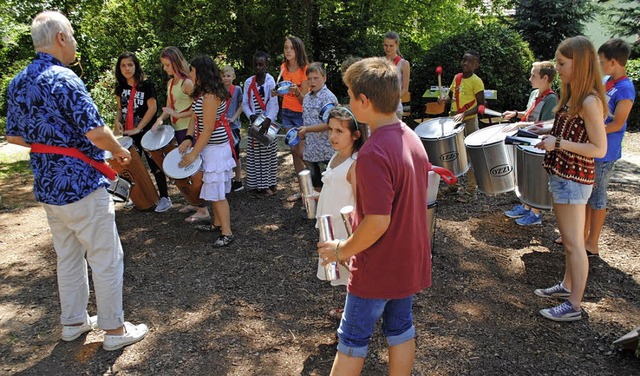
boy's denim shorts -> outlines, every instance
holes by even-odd
[[[298,128],[303,126],[303,121],[302,112],[298,112],[287,109],[282,109],[282,115],[281,113],[282,120],[282,124],[285,129],[288,130],[292,128]]]
[[[369,341],[373,333],[377,321],[382,317],[382,330],[389,346],[399,345],[410,340],[415,337],[415,329],[413,325],[412,308],[413,296],[400,299],[366,299],[347,293],[344,313],[338,331],[339,342],[337,347],[338,351],[349,356],[364,358],[367,354]]]
[[[601,162],[595,161],[595,179],[591,195],[588,201],[588,205],[593,209],[598,210],[607,208],[607,188],[612,175],[613,174],[615,161]]]
[[[554,204],[572,204],[577,205],[582,204],[586,204],[591,194],[593,186],[579,183],[550,174],[549,177],[549,190],[552,194]]]

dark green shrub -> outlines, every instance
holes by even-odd
[[[636,96],[635,101],[629,116],[627,124],[627,129],[630,131],[640,131],[640,59],[633,60],[629,60],[626,65],[628,77],[633,81],[636,92]]]
[[[498,90],[498,99],[489,101],[486,106],[498,111],[502,111],[516,109],[521,110],[525,109],[529,94],[532,89],[528,81],[533,57],[532,53],[528,45],[517,33],[505,26],[495,23],[486,25],[481,25],[452,34],[412,61],[411,86],[412,100],[414,107],[425,102],[422,98],[424,91],[433,85],[437,85],[437,77],[435,70],[437,66],[443,66],[442,84],[446,87],[450,86],[456,74],[460,72],[461,59],[464,52],[472,49],[478,51],[481,57],[480,68],[475,72],[483,81],[486,89]]]

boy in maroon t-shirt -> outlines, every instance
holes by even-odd
[[[364,364],[370,338],[377,321],[382,317],[382,326],[389,348],[389,374],[410,374],[415,358],[415,331],[412,320],[412,300],[414,294],[431,285],[431,256],[427,220],[427,178],[430,165],[425,151],[417,135],[395,116],[400,90],[396,68],[384,58],[371,58],[359,61],[350,66],[343,78],[349,89],[350,107],[358,121],[369,124],[371,135],[360,150],[356,170],[356,217],[354,234],[346,240],[336,240],[318,244],[318,253],[325,264],[338,260],[349,260],[351,273],[343,316],[338,330],[339,344],[331,375],[359,374]]]

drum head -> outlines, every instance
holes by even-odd
[[[516,135],[518,128],[516,124],[500,124],[487,127],[474,132],[465,138],[464,142],[466,146],[475,147],[481,147],[484,145],[489,145],[503,142],[506,137]]]
[[[323,106],[322,107],[319,113],[319,116],[323,123],[328,123],[329,114],[330,110],[337,106],[333,103],[328,103]]]
[[[522,151],[526,153],[535,154],[537,155],[540,154],[544,155],[546,152],[545,150],[539,149],[534,146],[530,145],[517,145],[517,148]]]
[[[168,125],[163,124],[158,127],[155,131],[150,130],[144,134],[141,140],[141,144],[144,149],[149,151],[153,151],[158,150],[169,144],[174,137],[175,131],[173,127]]]
[[[163,169],[166,175],[174,179],[184,179],[192,176],[200,170],[202,164],[202,160],[200,156],[197,157],[195,161],[191,164],[183,168],[179,167],[179,163],[182,158],[182,154],[180,154],[179,149],[176,148],[167,154],[163,162]]]
[[[290,81],[281,81],[281,82],[277,84],[277,90],[276,90],[278,94],[285,95],[285,94],[289,93],[289,87],[294,84]]]
[[[453,121],[453,118],[448,118],[443,117],[439,118],[431,119],[420,124],[415,129],[415,131],[418,136],[423,139],[437,139],[449,136],[464,130],[464,126],[455,127],[462,123]]]
[[[133,140],[132,138],[127,136],[124,136],[117,139],[123,148],[128,149],[133,145]]]

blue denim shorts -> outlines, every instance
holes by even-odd
[[[591,194],[593,186],[579,183],[550,174],[549,177],[549,191],[551,192],[554,204],[586,204]]]
[[[596,161],[595,164],[595,178],[592,192],[587,204],[593,209],[598,210],[607,208],[607,188],[612,175],[614,171],[614,167],[615,161],[600,162]]]
[[[352,357],[358,357],[365,358],[367,354],[369,341],[373,333],[377,321],[382,317],[382,330],[389,346],[395,346],[408,341],[415,337],[415,329],[413,325],[412,312],[413,296],[400,299],[366,299],[347,293],[344,313],[338,331],[339,342],[337,347],[338,351]]]
[[[297,112],[287,109],[282,109],[282,124],[285,129],[288,130],[295,127],[297,128],[303,126],[302,112]]]

